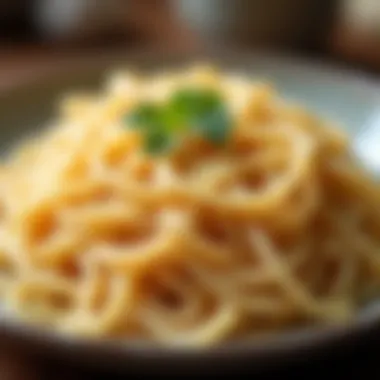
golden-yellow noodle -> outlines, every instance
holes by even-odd
[[[76,335],[129,339],[141,338],[165,344],[205,346],[250,334],[275,331],[305,324],[346,322],[355,315],[363,299],[378,288],[380,277],[380,195],[377,185],[356,163],[347,138],[336,127],[281,99],[269,85],[208,68],[196,67],[188,70],[139,77],[126,72],[113,75],[101,95],[71,96],[64,100],[60,116],[49,131],[23,144],[3,164],[0,174],[0,299],[14,317]],[[176,88],[185,84],[214,87],[223,95],[234,117],[234,132],[224,148],[216,148],[204,141],[190,136],[176,152],[158,157],[149,157],[141,150],[141,136],[123,126],[123,115],[141,100],[162,101]]]

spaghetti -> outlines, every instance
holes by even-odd
[[[355,315],[363,298],[379,288],[380,274],[380,194],[377,186],[357,163],[350,150],[349,139],[334,126],[281,99],[269,85],[206,68],[196,67],[190,70],[139,77],[125,72],[112,76],[102,95],[71,96],[63,100],[60,116],[48,132],[24,143],[8,158],[1,168],[0,209],[0,298],[11,314],[25,321],[79,336],[106,337],[128,339],[141,338],[167,345],[208,346],[245,335],[276,331],[311,323],[345,323]],[[189,135],[175,151],[153,157],[143,153],[139,132],[125,127],[124,117],[140,100],[162,102],[177,88],[184,85],[213,88],[221,94],[233,117],[233,130],[224,147],[216,147],[203,139]]]

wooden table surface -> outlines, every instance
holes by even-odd
[[[315,360],[304,364],[294,365],[289,369],[275,372],[271,375],[264,376],[259,378],[276,378],[280,377],[291,378],[297,374],[307,376],[313,372],[317,375],[330,374],[338,378],[348,378],[375,379],[380,377],[380,367],[378,363],[380,344],[380,339],[352,348],[350,352],[337,357],[333,357]],[[84,379],[105,378],[109,379],[118,378],[106,373],[99,373],[95,374],[90,371],[70,366],[66,363],[47,361],[43,359],[37,359],[28,352],[21,352],[13,350],[8,346],[4,346],[0,341],[0,380],[12,380],[53,379],[57,380],[64,379]],[[85,57],[87,52],[79,51],[58,51],[39,47],[25,47],[17,49],[0,49],[0,89],[4,89],[33,76],[40,74],[57,64],[61,64],[68,58]]]
[[[15,48],[0,48],[0,89],[8,88],[31,78],[44,74],[48,70],[53,69],[57,66],[61,66],[68,62],[74,61],[91,56],[110,54],[117,52],[121,52],[121,48],[112,47],[107,49],[95,48],[67,48],[57,49],[47,46],[26,45]]]

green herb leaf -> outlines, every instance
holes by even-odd
[[[173,143],[172,136],[164,131],[159,129],[155,129],[150,131],[145,135],[144,144],[145,151],[153,155],[157,155],[166,152],[171,148]]]
[[[160,118],[160,114],[161,112],[160,108],[156,105],[148,103],[143,103],[134,109],[131,113],[127,115],[125,120],[130,128],[141,129],[154,128]]]
[[[224,107],[217,107],[209,113],[198,119],[196,123],[196,127],[200,134],[204,136],[208,140],[213,143],[217,145],[222,145],[228,139],[229,135],[231,122],[228,113]]]
[[[169,104],[161,108],[160,122],[161,121],[163,129],[170,133],[176,134],[181,131],[183,131],[186,127],[186,119],[185,115],[176,108],[172,107]]]
[[[228,110],[219,94],[213,90],[207,89],[185,88],[178,91],[169,99],[168,103],[161,105],[155,105],[144,103],[138,106],[127,116],[126,121],[131,128],[135,128],[141,130],[144,136],[144,145],[145,149],[148,153],[155,154],[166,152],[181,140],[179,135],[182,135],[187,132],[196,132],[209,141],[215,144],[220,145],[224,144],[228,138],[232,125],[232,121]]]
[[[231,128],[232,122],[225,106],[219,94],[212,90],[190,89],[182,89],[175,94],[171,100],[171,107],[175,109],[184,116],[188,124],[195,130],[208,140],[216,144],[221,145],[227,140],[229,132]]]
[[[170,102],[170,106],[175,109],[179,112],[185,115],[190,117],[198,115],[199,116],[208,112],[218,106],[221,102],[221,100],[216,92],[210,90],[206,90],[189,88],[190,89],[182,89],[176,92],[173,96]]]

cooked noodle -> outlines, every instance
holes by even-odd
[[[0,293],[4,304],[12,315],[31,323],[82,336],[130,339],[141,338],[164,344],[204,346],[248,335],[287,329],[306,324],[346,323],[356,314],[363,298],[378,288],[380,277],[380,196],[377,186],[356,163],[347,138],[336,127],[281,99],[270,86],[233,75],[197,67],[192,70],[138,77],[126,72],[113,76],[101,96],[71,96],[63,101],[62,113],[50,131],[25,143],[10,156],[1,168],[0,209]],[[233,134],[224,148],[216,148],[201,139],[189,137],[175,153],[151,158],[142,151],[140,135],[123,127],[123,116],[141,99],[163,100],[177,87],[185,84],[215,87],[224,97],[234,116]]]

